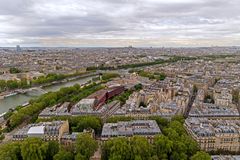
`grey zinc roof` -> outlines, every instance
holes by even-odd
[[[103,127],[102,134],[102,136],[124,136],[141,135],[149,135],[160,134],[161,132],[155,120],[135,120],[133,121],[126,122],[110,123],[105,123]]]
[[[186,119],[185,123],[188,127],[195,135],[203,137],[208,136],[212,136],[216,134],[239,134],[240,128],[239,120],[223,120],[225,119],[219,120],[212,120],[205,118],[198,118],[192,117]]]

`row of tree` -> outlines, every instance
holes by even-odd
[[[19,125],[25,121],[32,122],[30,121],[35,121],[38,115],[41,111],[47,107],[49,107],[59,103],[67,102],[76,102],[80,100],[97,91],[98,90],[103,88],[104,87],[99,84],[95,84],[95,83],[88,86],[81,88],[80,89],[80,85],[76,84],[76,85],[70,87],[62,88],[59,91],[55,92],[50,92],[39,97],[39,98],[30,101],[30,105],[26,107],[22,108],[20,108],[17,112],[13,112],[13,113],[10,117],[7,122],[7,129],[10,130],[14,128]]]
[[[121,76],[117,73],[103,73],[102,75],[102,79],[103,81],[107,81],[113,78],[115,78]]]
[[[176,56],[172,56],[170,59],[166,60],[159,59],[151,62],[138,63],[130,64],[121,65],[114,67],[116,66],[104,66],[104,65],[97,67],[91,66],[93,67],[88,67],[87,70],[108,70],[123,69],[134,68],[148,66],[154,65],[167,63],[171,63],[176,62],[180,60],[194,60],[197,58],[195,57],[190,57]]]
[[[62,80],[69,77],[80,76],[78,75],[87,74],[85,73],[76,73],[72,74],[49,74],[45,76],[41,76],[37,78],[35,78],[28,82],[26,79],[21,79],[20,81],[16,80],[10,80],[6,81],[4,80],[0,80],[0,92],[8,90],[12,90],[17,89],[27,88],[38,85],[52,82]]]
[[[182,155],[182,153],[177,153],[176,149],[177,150],[183,150],[186,148],[179,148],[182,146],[176,146],[179,147],[175,149],[175,147],[174,143],[165,136],[163,135],[157,135],[154,139],[154,143],[152,144],[148,142],[147,138],[138,136],[136,136],[129,138],[123,138],[123,137],[111,139],[104,144],[102,148],[102,159],[105,160],[157,160],[161,159],[168,160],[166,159],[181,160],[189,159],[194,160],[211,160],[211,159],[210,155],[206,153],[201,151],[197,151],[196,153],[191,156],[192,155]]]
[[[28,84],[26,79],[24,79],[20,81],[14,80],[10,80],[6,81],[4,80],[0,80],[0,92],[8,90],[11,90],[21,88],[27,88],[31,86],[32,85]]]
[[[20,107],[14,112],[10,111],[6,114],[8,119],[7,124],[7,130],[9,131],[11,130],[25,121],[30,122],[34,122],[37,118],[38,114],[44,109],[47,107],[50,107],[56,104],[66,102],[70,102],[75,103],[95,92],[105,87],[100,84],[93,83],[93,84],[86,86],[82,88],[77,84],[73,86],[69,87],[61,88],[59,91],[55,92],[50,92],[43,95],[36,99],[30,101],[30,105],[24,108]],[[102,82],[106,82],[120,75],[117,74],[105,73],[102,75],[105,76],[104,81]]]
[[[28,138],[26,139],[22,142],[14,142],[5,144],[1,146],[0,147],[0,159],[3,160],[89,160],[90,158],[94,153],[98,147],[97,143],[90,135],[85,133],[82,133],[77,136],[76,142],[73,148],[71,149],[60,146],[58,142],[54,141],[45,142],[38,138]]]
[[[38,84],[42,84],[51,82],[61,80],[66,78],[70,75],[56,74],[49,74],[46,76],[41,76],[32,80],[31,83],[31,84],[35,85]]]

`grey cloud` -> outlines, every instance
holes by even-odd
[[[114,45],[119,42],[119,46],[132,43],[138,45],[144,44],[146,46],[156,45],[160,46],[165,45],[197,45],[205,44],[213,45],[220,38],[224,38],[219,44],[223,45],[227,44],[236,45],[240,37],[239,33],[240,29],[240,15],[239,11],[240,1],[236,0],[181,0],[183,1],[170,0],[167,2],[164,0],[103,0],[57,0],[59,1],[51,0],[0,0],[0,45],[14,45],[17,43],[27,45],[46,45],[46,39],[50,46],[54,39],[59,39],[52,44],[55,45],[64,45],[69,39],[69,44],[78,45],[108,45],[111,41],[106,39],[115,39]],[[84,40],[89,43],[83,43]],[[199,43],[195,42],[199,40]]]

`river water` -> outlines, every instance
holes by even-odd
[[[1,114],[8,111],[11,108],[15,108],[15,107],[23,104],[27,102],[31,99],[36,98],[36,97],[41,95],[41,93],[36,94],[38,95],[32,96],[24,94],[18,94],[13,96],[7,97],[3,99],[0,99],[0,114]],[[87,77],[71,81],[64,83],[57,84],[43,88],[44,90],[48,92],[52,91],[56,91],[63,87],[67,87],[72,86],[75,84],[83,84],[91,80],[94,77],[96,76],[90,76],[91,77]]]

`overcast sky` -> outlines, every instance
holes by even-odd
[[[151,46],[155,47],[168,46],[210,46],[214,45],[225,46],[240,45],[240,0],[0,0],[0,46],[15,46],[19,44],[22,46],[129,46],[129,45],[146,47]]]

